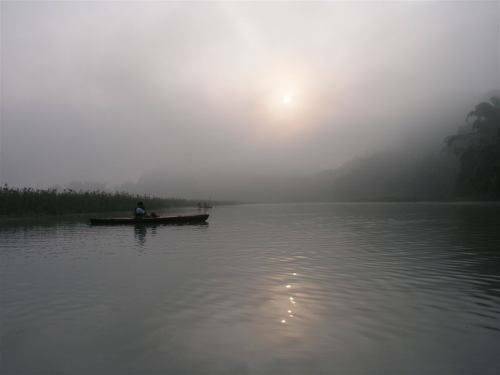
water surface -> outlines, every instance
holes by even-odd
[[[176,227],[92,226],[77,220],[50,223],[0,224],[1,373],[6,375],[31,374],[471,374],[500,374],[498,351],[500,343],[500,223],[499,206],[483,204],[286,204],[217,207],[211,211],[209,225]]]

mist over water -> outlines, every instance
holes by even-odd
[[[442,2],[26,2],[0,1],[0,371],[1,375],[86,374],[498,374],[500,334],[499,204],[500,196],[500,1]],[[195,223],[208,218],[208,225],[166,226],[157,223]]]
[[[216,195],[219,199],[262,200],[265,192],[244,192],[244,184],[266,185],[269,177],[298,178],[337,168],[353,159],[404,144],[419,148],[439,142],[463,123],[464,115],[490,91],[500,86],[498,18],[499,2],[421,3],[187,3],[1,2],[1,182],[12,185],[65,186],[73,181],[104,183],[111,188],[130,187],[130,183],[143,192],[160,191],[166,195],[206,197]],[[158,178],[169,183],[155,185]]]

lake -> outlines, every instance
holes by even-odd
[[[209,225],[169,227],[101,226],[93,228],[81,220],[60,219],[52,222],[0,223],[1,375],[48,374],[480,374],[500,374],[500,206],[488,204],[315,204],[224,205],[210,210]]]

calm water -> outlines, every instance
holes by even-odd
[[[37,374],[467,374],[500,374],[500,206],[480,205],[406,204],[290,204],[286,205],[249,205],[214,208],[208,226],[165,227],[91,227],[78,221],[39,225],[0,224],[1,371],[2,375]]]

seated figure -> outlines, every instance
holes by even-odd
[[[136,207],[134,213],[135,218],[143,218],[147,216],[146,211],[146,210],[142,201],[140,202],[138,202]]]

